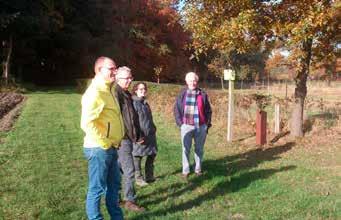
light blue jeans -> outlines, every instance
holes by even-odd
[[[123,220],[123,214],[119,204],[120,173],[118,165],[118,157],[117,150],[113,148],[106,150],[100,147],[95,148],[84,148],[84,153],[85,157],[88,161],[88,189],[86,201],[86,212],[89,220],[99,220],[103,219],[100,209],[101,196],[105,195],[105,200],[107,209],[112,220]]]
[[[182,152],[182,173],[187,175],[190,171],[190,152],[192,144],[192,140],[194,139],[194,152],[195,168],[195,172],[198,173],[202,171],[202,166],[201,168],[202,163],[204,150],[203,150],[206,138],[207,132],[207,125],[205,124],[201,125],[199,128],[195,129],[196,128],[192,125],[183,124],[181,127]]]

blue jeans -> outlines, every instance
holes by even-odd
[[[203,151],[205,140],[206,140],[207,130],[207,125],[203,124],[197,129],[192,125],[183,124],[181,127],[181,131],[182,151],[182,173],[187,175],[190,171],[190,152],[192,144],[192,140],[194,139],[194,152],[195,168],[195,172],[198,173],[202,171],[202,166],[201,168],[202,163],[204,150]]]
[[[119,206],[119,201],[120,177],[120,173],[118,165],[118,159],[117,150],[113,148],[106,150],[100,147],[95,148],[84,148],[84,153],[85,157],[88,161],[88,189],[86,201],[86,209],[87,215],[89,220],[98,220],[103,219],[100,209],[101,196],[105,195],[105,200],[107,209],[112,220],[123,220],[123,214],[121,209]]]

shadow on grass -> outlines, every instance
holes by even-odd
[[[200,176],[191,175],[187,183],[175,183],[158,189],[149,195],[145,195],[140,198],[147,197],[153,197],[156,199],[143,203],[143,206],[147,207],[151,205],[159,204],[168,200],[176,199],[181,196],[195,191],[204,185],[210,184],[211,189],[207,192],[199,195],[194,198],[180,204],[175,205],[171,205],[171,207],[148,211],[133,217],[132,219],[138,219],[147,218],[151,216],[155,217],[159,216],[163,216],[167,214],[181,212],[208,202],[226,194],[236,192],[244,188],[248,187],[251,183],[259,180],[268,178],[276,173],[288,171],[296,168],[296,166],[286,166],[272,169],[250,170],[251,169],[266,161],[272,161],[280,158],[280,154],[290,150],[294,144],[292,141],[283,145],[270,148],[264,150],[260,149],[251,150],[245,153],[228,156],[215,160],[205,160],[203,166],[206,171]],[[182,170],[178,170],[171,175],[178,175]]]

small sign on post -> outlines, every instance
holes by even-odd
[[[232,142],[232,133],[233,115],[233,93],[235,76],[235,72],[231,69],[224,69],[223,74],[224,72],[224,80],[229,80],[229,98],[228,113],[227,132],[227,140],[228,142]]]
[[[235,79],[235,72],[233,70],[229,69],[224,69],[224,73],[223,71],[224,75],[224,80],[230,80],[234,81]]]

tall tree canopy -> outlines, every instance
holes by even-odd
[[[243,53],[257,46],[261,43],[277,40],[283,41],[285,45],[292,49],[291,54],[296,62],[295,75],[294,79],[296,86],[294,95],[295,99],[292,116],[292,123],[291,134],[294,136],[303,136],[303,110],[304,102],[307,92],[306,82],[309,71],[309,66],[312,59],[321,59],[330,56],[333,49],[331,42],[340,34],[336,34],[340,29],[340,1],[328,0],[303,0],[299,1],[291,0],[258,0],[254,1],[246,0],[232,0],[228,1],[222,0],[186,0],[185,9],[185,21],[187,29],[193,32],[193,46],[197,53],[202,53],[210,49],[218,49],[227,53],[234,50]]]
[[[35,1],[23,0],[2,0],[0,4],[0,25],[1,31],[0,38],[1,42],[6,42],[1,45],[1,60],[5,61],[9,51],[8,46],[11,38],[13,45],[11,73],[14,77],[41,83],[62,83],[69,82],[76,78],[93,76],[92,67],[94,60],[97,56],[104,55],[112,57],[117,61],[118,65],[127,65],[132,68],[137,79],[151,80],[155,79],[155,68],[159,66],[159,77],[163,80],[173,80],[189,66],[190,62],[187,58],[185,47],[189,40],[188,35],[179,23],[179,16],[175,6],[178,1],[166,0],[138,0],[134,1],[118,0],[39,0]]]

